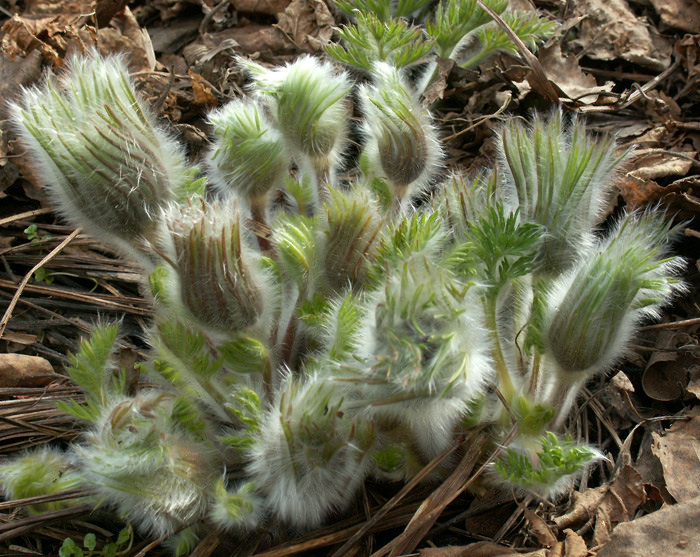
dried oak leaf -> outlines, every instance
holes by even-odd
[[[576,55],[563,56],[560,43],[555,43],[548,47],[542,48],[538,51],[538,57],[549,79],[553,82],[571,99],[584,104],[600,104],[605,101],[605,93],[612,91],[615,84],[611,80],[599,87],[594,76],[585,72],[580,68]]]
[[[112,19],[112,27],[99,29],[97,33],[98,39],[98,48],[102,54],[121,52],[125,53],[129,69],[132,73],[149,72],[155,68],[156,60],[154,49],[148,32],[141,27],[131,11],[126,7],[121,13]]]
[[[662,435],[652,432],[652,452],[659,460],[662,466],[666,487],[673,497],[679,502],[683,502],[700,497],[700,409],[695,408],[689,412],[689,420],[676,422]]]
[[[581,493],[574,493],[572,500],[571,510],[565,515],[553,519],[554,523],[561,529],[579,526],[593,519],[594,523],[594,544],[599,545],[608,539],[611,531],[616,524],[629,520],[641,504],[645,502],[646,496],[641,476],[634,467],[627,465],[622,467],[614,480],[610,483],[600,487],[589,489]]]
[[[625,0],[581,0],[576,3],[576,14],[583,17],[578,29],[579,36],[577,42],[584,49],[586,56],[599,60],[612,60],[620,58],[629,62],[647,67],[657,71],[662,71],[669,66],[672,47],[669,41],[661,36],[656,30],[634,14]]]
[[[689,557],[693,555],[700,555],[700,531],[697,526],[700,522],[700,498],[695,498],[685,502],[669,506],[630,522],[620,524],[614,529],[610,541],[598,550],[597,557]]]
[[[283,12],[279,14],[277,28],[296,46],[300,49],[309,52],[319,52],[328,44],[332,36],[335,19],[325,3],[320,0],[293,0]]]
[[[690,172],[697,157],[697,152],[691,151],[686,151],[675,153],[658,149],[640,149],[634,153],[633,157],[629,164],[634,168],[630,172],[631,175],[643,180],[652,180],[669,176],[685,176]]]
[[[677,28],[692,33],[696,33],[700,32],[700,3],[696,0],[650,0],[652,5],[660,17],[663,24],[670,27]]]

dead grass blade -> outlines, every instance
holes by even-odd
[[[18,287],[5,313],[0,321],[0,338],[2,338],[3,334],[18,300],[34,273],[64,249],[83,229],[77,228],[57,246],[50,252],[26,274],[24,278]]]

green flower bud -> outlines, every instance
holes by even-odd
[[[398,69],[384,63],[375,63],[373,73],[376,85],[359,87],[359,94],[364,117],[364,131],[368,141],[364,153],[375,176],[385,177],[393,188],[395,196],[400,200],[408,197],[418,188],[426,184],[438,168],[441,152],[435,129],[431,126],[429,113],[421,107],[417,94],[413,93]]]
[[[186,436],[176,428],[175,417],[177,398],[168,393],[146,392],[137,397],[117,400],[106,409],[95,430],[88,435],[88,444],[75,447],[83,463],[83,472],[86,478],[106,500],[115,505],[133,523],[138,525],[140,530],[156,536],[166,535],[205,516],[213,483],[213,468],[216,458],[210,449]]]
[[[182,304],[196,321],[216,332],[228,334],[250,327],[258,323],[266,308],[265,301],[269,302],[268,277],[262,266],[261,257],[257,251],[248,246],[237,210],[206,204],[201,198],[197,206],[194,201],[187,207],[175,207],[168,212],[166,218],[173,252],[170,260],[176,276],[177,286]]]
[[[303,154],[313,158],[327,157],[332,154],[344,143],[348,127],[349,113],[345,98],[351,89],[351,85],[346,73],[337,72],[331,65],[309,56],[305,56],[284,67],[273,70],[268,70],[252,62],[241,59],[241,64],[252,73],[254,80],[253,88],[264,98],[268,100],[274,121],[294,152]]]
[[[264,494],[272,513],[290,525],[303,528],[318,526],[333,511],[342,510],[352,499],[351,494],[355,492],[364,480],[369,460],[367,456],[374,440],[373,432],[367,424],[354,419],[345,411],[342,399],[337,396],[335,385],[311,376],[304,384],[290,377],[282,387],[274,405],[263,420],[259,440],[252,450],[248,470],[259,491]]]
[[[566,383],[584,379],[597,372],[604,370],[622,356],[638,322],[645,317],[658,316],[658,311],[682,286],[674,278],[682,263],[680,258],[664,258],[665,247],[669,239],[669,228],[658,215],[649,213],[641,215],[630,214],[622,218],[609,238],[603,241],[594,252],[587,256],[556,285],[550,296],[548,321],[546,325],[546,349],[555,361],[561,379]]]
[[[0,475],[2,479],[2,490],[7,500],[11,500],[56,494],[83,486],[83,480],[72,456],[57,450],[46,447],[42,447],[0,465]],[[31,513],[38,513],[56,511],[79,503],[74,499],[63,501],[57,501],[28,506]]]
[[[214,178],[213,182],[220,191],[226,195],[233,189],[248,199],[256,199],[266,194],[271,188],[282,185],[290,165],[283,140],[278,131],[270,126],[255,102],[237,100],[209,115],[209,121],[213,128],[215,141],[208,158],[208,168]]]
[[[384,223],[376,203],[368,194],[357,190],[348,194],[332,189],[330,202],[325,205],[325,218],[321,228],[324,236],[322,243],[322,259],[324,263],[323,271],[330,288],[335,291],[341,291],[349,286],[356,287],[365,284],[370,264],[378,246],[380,232]]]
[[[504,189],[506,197],[512,197],[518,201],[521,220],[540,224],[547,231],[540,252],[540,268],[544,273],[555,275],[569,269],[578,260],[579,254],[593,243],[591,231],[596,224],[607,201],[612,182],[624,156],[619,157],[614,154],[614,138],[608,137],[596,140],[586,134],[583,124],[577,120],[565,125],[561,111],[556,111],[548,118],[534,117],[529,128],[514,118],[504,126],[499,137],[504,173]]]
[[[43,88],[25,90],[20,104],[12,104],[11,112],[20,134],[37,163],[40,174],[49,186],[49,193],[60,212],[74,225],[84,227],[88,233],[117,247],[128,254],[143,258],[138,252],[144,240],[155,242],[161,208],[185,187],[189,178],[180,146],[157,126],[136,95],[125,64],[118,58],[102,58],[95,55],[87,58],[73,58],[70,72],[59,84],[50,78]]]

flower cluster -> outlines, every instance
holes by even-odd
[[[587,379],[608,369],[621,358],[640,320],[655,315],[682,287],[676,278],[682,262],[666,253],[675,229],[654,212],[623,214],[605,235],[594,230],[620,162],[611,140],[590,138],[581,123],[560,114],[535,115],[529,125],[511,120],[499,131],[497,169],[472,180],[458,174],[438,179],[442,155],[437,133],[409,75],[390,61],[370,61],[368,82],[355,88],[363,122],[356,129],[364,140],[358,177],[348,184],[337,175],[348,140],[352,83],[348,74],[308,56],[275,70],[241,60],[251,79],[250,94],[210,114],[214,141],[205,162],[211,184],[205,189],[179,148],[145,110],[120,58],[75,58],[65,78],[28,91],[12,111],[15,124],[40,165],[54,199],[66,218],[141,261],[156,311],[150,335],[151,357],[140,366],[150,381],[135,393],[129,392],[114,357],[118,342],[118,326],[100,326],[72,359],[68,374],[86,393],[86,403],[63,403],[61,408],[89,424],[82,440],[63,451],[47,448],[1,465],[3,488],[10,498],[88,486],[96,490],[95,502],[109,504],[151,536],[171,535],[183,551],[211,526],[234,533],[250,532],[276,521],[293,529],[314,527],[350,504],[365,478],[408,479],[473,426],[488,431],[497,446],[517,424],[517,437],[490,471],[490,482],[556,497],[598,453],[560,431],[578,391]],[[454,16],[449,3],[439,10],[435,26]]]

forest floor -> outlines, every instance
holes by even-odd
[[[442,510],[432,526],[409,545],[423,557],[496,556],[566,557],[677,556],[700,555],[700,309],[697,295],[700,231],[700,0],[518,0],[510,4],[521,9],[537,9],[560,24],[557,34],[537,51],[537,64],[504,55],[473,72],[447,67],[434,93],[434,116],[447,152],[446,168],[476,173],[494,157],[493,131],[506,115],[545,111],[559,103],[566,112],[579,113],[592,131],[616,134],[621,150],[634,146],[609,211],[660,205],[686,226],[674,249],[686,258],[687,293],[666,311],[660,322],[645,325],[624,362],[587,386],[571,426],[607,456],[566,497],[554,503],[494,492],[461,493],[462,486],[365,486],[363,506],[322,529],[266,548],[234,549],[222,536],[206,539],[195,551],[195,555],[390,555],[395,541],[415,534],[412,518],[423,503]],[[16,97],[21,87],[40,81],[46,69],[60,71],[68,55],[97,47],[101,53],[125,52],[135,83],[150,105],[188,145],[190,157],[196,161],[208,146],[206,112],[244,94],[244,77],[236,67],[235,56],[249,56],[268,64],[281,64],[306,53],[321,55],[343,19],[330,0],[214,0],[96,1],[8,0],[0,3],[0,355],[0,458],[43,443],[72,441],[81,435],[79,424],[53,407],[55,401],[81,395],[63,374],[68,355],[97,320],[121,320],[127,347],[120,353],[126,365],[146,350],[141,339],[152,312],[148,301],[141,296],[139,270],[87,236],[77,233],[52,211],[30,161],[7,122],[6,102]],[[67,536],[79,543],[89,531],[106,541],[124,526],[99,509],[37,517],[26,513],[25,505],[0,501],[0,555],[54,555]],[[125,556],[166,555],[159,541],[136,539]],[[451,488],[452,502],[444,508],[434,500]],[[16,355],[41,356],[18,362]]]

